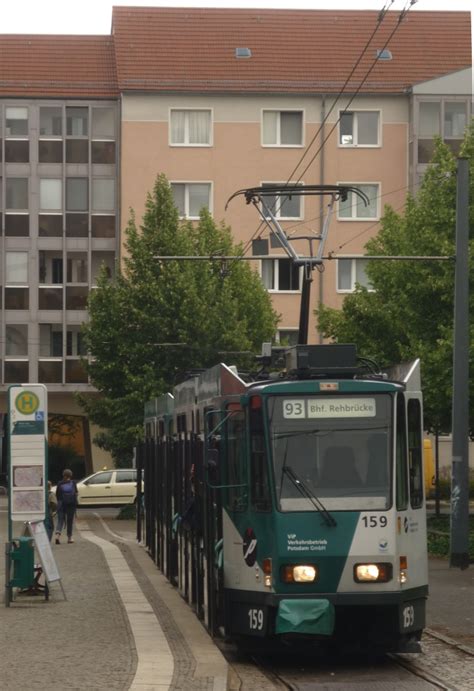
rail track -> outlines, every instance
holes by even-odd
[[[371,688],[386,691],[428,691],[433,688],[445,691],[474,691],[474,650],[428,628],[423,634],[422,653],[413,655],[389,654],[372,661],[362,657],[313,657],[294,655],[281,656],[257,655],[242,656],[231,646],[222,648],[231,666],[229,691],[315,691],[319,689],[334,691],[365,691]]]

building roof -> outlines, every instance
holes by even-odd
[[[399,12],[389,12],[381,24],[362,60],[360,55],[377,25],[378,11],[287,10],[184,8],[114,7],[111,36],[17,35],[0,35],[0,97],[115,98],[123,91],[148,91],[274,93],[337,93],[354,70],[345,91],[368,93],[403,93],[413,85],[463,69],[471,65],[471,25],[469,12],[412,12],[398,25]],[[393,31],[393,36],[388,45],[394,59],[387,61],[377,61],[371,70],[377,50],[383,49]],[[251,57],[236,58],[236,48],[250,49]]]
[[[118,96],[113,40],[111,36],[45,35],[0,35],[0,95],[4,97],[30,97],[113,98]]]
[[[118,82],[120,91],[195,91],[293,93],[338,92],[356,64],[364,47],[377,24],[378,11],[290,10],[114,7],[112,29],[115,45]],[[355,91],[372,64],[378,49],[382,49],[392,31],[396,30],[388,46],[393,56],[391,61],[378,61],[360,91],[366,93],[400,93],[414,84],[471,66],[471,25],[469,12],[410,12],[397,28],[399,11],[387,14],[346,89]],[[251,58],[235,58],[235,48],[250,48]]]

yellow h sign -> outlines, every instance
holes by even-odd
[[[34,393],[30,391],[23,391],[16,397],[15,402],[15,406],[20,413],[24,415],[31,415],[38,409],[39,405],[39,400],[38,396]]]

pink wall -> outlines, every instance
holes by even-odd
[[[236,241],[247,241],[259,227],[260,221],[255,209],[245,203],[243,197],[233,200],[226,213],[224,206],[228,198],[238,189],[258,185],[264,181],[285,181],[304,153],[303,148],[265,148],[260,145],[260,123],[214,123],[214,145],[208,148],[170,147],[168,143],[168,126],[166,122],[123,121],[122,126],[121,208],[122,228],[126,226],[130,207],[134,208],[139,224],[143,213],[146,194],[152,187],[157,174],[164,172],[171,181],[213,181],[213,214],[217,221],[223,220],[231,226]],[[403,205],[408,185],[407,124],[384,124],[381,148],[342,149],[338,147],[336,130],[325,145],[325,183],[358,182],[381,183],[381,213],[386,202],[399,210]],[[330,228],[325,254],[329,251],[346,254],[363,253],[365,243],[377,230],[378,224],[371,221],[350,221],[340,222],[334,217]],[[273,294],[274,308],[282,314],[281,327],[297,327],[299,318],[299,294]],[[304,201],[304,220],[287,222],[282,225],[290,231],[306,234],[308,230],[319,231],[319,199],[306,197]],[[344,296],[336,293],[336,262],[327,261],[323,277],[323,300],[326,305],[340,307]],[[302,181],[308,184],[320,184],[320,154],[302,177]],[[311,310],[315,308],[319,294],[319,274],[314,272],[311,301]],[[303,170],[319,147],[313,146],[293,180],[297,180],[299,172]],[[312,342],[317,340],[314,319],[311,315],[310,338]],[[306,142],[310,141],[316,130],[316,124],[306,129]],[[307,254],[307,243],[299,243],[295,248],[303,254]]]

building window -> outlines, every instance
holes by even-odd
[[[28,136],[28,107],[6,107],[6,112],[5,135],[7,136]]]
[[[17,139],[7,139],[5,142],[5,162],[10,163],[29,163],[29,140]]]
[[[353,292],[355,289],[357,284],[371,290],[372,288],[370,281],[366,273],[366,269],[369,260],[363,259],[339,259],[337,262],[337,292]]]
[[[45,136],[62,136],[62,107],[40,107],[40,137]]]
[[[171,183],[171,189],[173,194],[175,206],[177,207],[180,217],[192,219],[198,219],[201,209],[210,209],[210,197],[211,187],[210,183]]]
[[[69,286],[66,290],[66,310],[87,310],[88,288],[86,287],[73,287]]]
[[[38,297],[38,306],[40,310],[63,310],[63,288],[40,287]]]
[[[92,210],[97,212],[104,211],[113,211],[115,207],[115,179],[95,178],[92,181]]]
[[[14,325],[6,325],[6,348],[5,352],[6,356],[28,356],[28,327],[26,324],[22,325],[16,324]]]
[[[53,360],[47,359],[49,360],[38,360],[38,379],[39,383],[47,384],[58,383],[62,383],[63,379],[62,372],[63,364],[62,360],[57,359]]]
[[[98,278],[102,270],[104,269],[107,277],[112,278],[115,273],[115,256],[113,252],[107,251],[99,251],[91,253],[91,285],[96,287]]]
[[[39,324],[40,332],[40,357],[62,357],[63,353],[62,336],[62,324]]]
[[[87,253],[73,252],[67,254],[67,283],[87,283],[88,278],[87,275]]]
[[[267,290],[274,291],[290,291],[294,292],[300,290],[300,276],[301,274],[300,267],[295,265],[291,259],[267,259],[261,260],[261,272],[263,284]]]
[[[88,163],[89,159],[89,141],[86,139],[68,139],[66,142],[66,163]]]
[[[6,209],[24,210],[28,209],[28,178],[6,178]]]
[[[13,287],[5,287],[5,310],[29,310],[29,291],[28,287],[15,288]]]
[[[418,163],[427,165],[431,161],[435,146],[434,137],[441,136],[453,153],[457,155],[463,140],[468,120],[468,100],[449,101],[447,98],[435,101],[420,101],[418,119]]]
[[[40,214],[38,218],[39,233],[39,237],[61,237],[63,230],[63,218],[62,214]]]
[[[367,196],[369,200],[367,207],[361,198],[353,192],[349,192],[346,201],[339,201],[338,212],[338,218],[341,220],[371,220],[379,217],[379,213],[378,208],[379,184],[363,184],[341,183],[350,185],[357,188]]]
[[[302,218],[302,197],[298,195],[269,195],[264,197],[264,200],[267,207],[277,219],[288,220],[298,219]],[[276,185],[284,185],[287,183],[275,182],[262,183],[262,187],[270,187]]]
[[[211,145],[211,110],[176,110],[174,109],[170,111],[170,145],[195,146],[207,146]]]
[[[339,145],[349,147],[357,146],[361,147],[372,146],[379,146],[380,141],[379,127],[380,115],[378,111],[345,111],[340,114],[339,129]]]
[[[10,361],[5,361],[4,382],[14,384],[20,382],[25,382],[29,381],[29,362],[26,360],[12,360]]]
[[[111,107],[94,107],[92,110],[92,138],[98,138],[107,137],[115,138],[116,132],[115,109]]]
[[[5,237],[29,237],[29,213],[20,213],[16,214],[8,213],[5,216]]]
[[[62,179],[54,179],[44,178],[40,180],[40,210],[62,210]]]
[[[303,145],[303,111],[282,111],[264,110],[262,114],[262,142],[263,146],[294,147]]]
[[[7,251],[5,255],[6,261],[6,268],[5,279],[6,285],[28,285],[28,252],[21,252]]]
[[[88,211],[88,178],[66,178],[66,209],[69,211]]]
[[[88,384],[88,376],[80,359],[71,359],[66,361],[66,383],[79,383]]]
[[[66,352],[67,356],[86,356],[87,352],[82,331],[80,326],[67,326],[67,350]]]
[[[39,250],[39,283],[43,285],[61,285],[63,282],[63,262],[62,253],[57,251],[53,251]]]
[[[38,157],[39,163],[63,163],[63,140],[49,140],[43,139],[38,141]]]
[[[93,238],[115,238],[115,216],[111,215],[98,215],[100,214],[91,216],[91,234]]]
[[[418,150],[418,163],[429,163],[434,152],[434,136],[440,136],[441,130],[441,102],[434,102],[424,101],[419,103],[419,127]]]
[[[66,107],[66,131],[68,136],[88,136],[88,107]]]
[[[449,146],[454,154],[457,155],[461,146],[467,125],[467,103],[455,101],[444,101],[443,126],[443,134],[445,143]]]
[[[102,141],[96,140],[91,142],[91,158],[93,164],[115,164],[115,141]]]
[[[88,237],[89,231],[89,223],[88,218],[89,218],[87,213],[66,213],[66,237]]]
[[[276,342],[282,345],[286,345],[291,346],[297,345],[298,343],[299,330],[295,328],[293,329],[278,329],[276,337]]]

